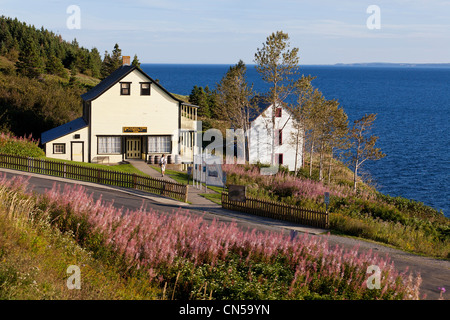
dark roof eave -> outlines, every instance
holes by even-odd
[[[88,126],[88,125],[82,117],[81,117],[72,121],[44,132],[41,135],[41,143],[44,144],[59,138],[63,136],[67,135],[84,128]]]
[[[126,76],[132,72],[132,71],[137,70],[140,72],[151,81],[151,83],[156,85],[173,99],[180,103],[184,103],[184,101],[177,98],[173,95],[157,82],[153,79],[140,68],[136,66],[122,66],[116,70],[96,86],[89,91],[82,95],[81,96],[82,99],[87,102],[95,100],[97,98]],[[119,72],[121,67],[129,67],[123,73]],[[102,87],[102,84],[105,81],[107,81],[105,86],[105,82]]]

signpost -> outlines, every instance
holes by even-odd
[[[223,191],[225,190],[226,182],[226,172],[222,172],[222,179],[223,187]]]
[[[324,201],[326,205],[326,210],[328,213],[328,206],[330,202],[330,196],[329,192],[325,192],[324,195]]]
[[[189,177],[191,176],[192,172],[192,168],[190,165],[187,169],[187,173],[188,177],[187,176],[188,182],[187,180],[187,185],[189,185]]]
[[[228,197],[230,201],[234,201],[245,202],[246,200],[246,186],[238,185],[229,185],[228,188]]]

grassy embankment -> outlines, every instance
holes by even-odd
[[[125,212],[94,200],[79,187],[68,187],[63,190],[54,189],[42,196],[25,193],[26,182],[0,178],[0,297],[7,299],[266,299],[419,299],[420,278],[398,272],[387,260],[368,253],[329,247],[326,240],[305,236],[290,237],[275,233],[242,232],[235,224],[225,227],[220,223],[205,224],[201,217],[178,212],[168,215],[152,211]],[[81,290],[69,290],[66,285],[67,269],[71,264],[81,268]],[[380,289],[369,289],[366,284],[368,265],[376,264],[382,269]]]
[[[318,176],[317,172],[313,172],[313,179],[304,178],[308,173],[301,171],[299,177],[295,177],[282,173],[272,177],[259,175],[258,168],[247,166],[242,167],[231,166],[225,169],[227,173],[227,183],[247,185],[249,194],[258,197],[293,204],[312,209],[324,210],[324,192],[329,192],[331,196],[329,208],[330,214],[330,228],[333,233],[337,234],[357,237],[377,242],[418,254],[446,259],[450,259],[450,220],[440,212],[419,202],[399,197],[393,197],[380,193],[373,187],[361,182],[356,193],[352,189],[352,172],[344,165],[337,162],[333,169],[336,174],[330,184],[317,181],[314,177]]]
[[[358,191],[354,193],[352,189],[353,179],[353,173],[342,163],[336,160],[333,164],[331,180],[329,184],[327,168],[324,173],[326,182],[318,182],[318,162],[314,158],[312,178],[309,178],[309,162],[300,172],[298,177],[294,177],[282,172],[273,177],[260,176],[258,168],[254,166],[224,166],[227,173],[227,184],[235,184],[246,185],[248,194],[258,198],[278,201],[313,209],[324,210],[323,196],[324,192],[330,192],[331,196],[330,210],[330,228],[332,233],[342,235],[355,237],[377,242],[410,252],[423,255],[446,259],[450,259],[450,219],[446,218],[442,213],[420,202],[414,201],[400,197],[392,197],[378,192],[375,187],[363,182],[359,179]],[[220,204],[220,196],[221,188],[209,187],[213,192],[201,194],[207,198]],[[166,174],[179,182],[186,183],[188,178],[185,173],[167,170]]]
[[[38,142],[30,137],[29,138],[23,137],[15,137],[10,134],[0,133],[0,153],[22,156],[37,158],[40,158],[57,162],[65,162],[63,163],[78,165],[91,168],[95,168],[115,171],[134,174],[133,173],[147,176],[147,175],[134,167],[130,164],[121,164],[111,165],[91,163],[83,163],[66,160],[60,160],[46,157],[42,149],[38,147]]]

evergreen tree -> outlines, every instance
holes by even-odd
[[[61,77],[66,78],[68,77],[68,74],[62,63],[60,59],[59,59],[53,55],[48,58],[46,65],[46,69],[47,73],[57,75]]]
[[[121,49],[120,49],[118,44],[116,43],[113,50],[111,55],[106,51],[105,50],[105,54],[101,69],[101,74],[102,78],[105,78],[117,69],[122,65],[122,54]]]
[[[122,50],[120,49],[118,44],[116,43],[112,52],[111,59],[111,64],[110,68],[112,73],[114,71],[122,65]]]
[[[30,78],[36,78],[44,72],[44,65],[37,45],[31,38],[27,38],[24,47],[20,52],[18,61],[16,62],[17,72]]]
[[[138,58],[136,54],[135,53],[132,63],[133,67],[134,66],[140,67],[140,63]]]
[[[111,72],[110,68],[111,62],[111,57],[107,50],[105,51],[103,60],[101,66],[100,74],[102,79],[106,78]]]
[[[208,119],[211,115],[210,110],[210,101],[208,95],[210,91],[208,87],[202,88],[204,87],[199,87],[195,85],[190,94],[189,99],[190,103],[199,106],[198,111],[198,116],[201,117],[208,117]]]
[[[101,75],[101,70],[102,62],[100,54],[97,48],[94,47],[90,52],[88,58],[88,62],[89,68],[91,71],[91,75],[96,78],[99,78]]]

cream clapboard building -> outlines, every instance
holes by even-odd
[[[89,91],[81,96],[83,101],[83,116],[70,122],[45,132],[41,135],[41,143],[45,145],[46,157],[85,162],[103,162],[116,163],[130,159],[148,159],[161,154],[170,155],[173,161],[179,163],[192,163],[196,145],[197,119],[197,106],[188,104],[177,98],[170,93],[138,67],[130,65],[128,57],[124,57],[124,64]]]
[[[296,126],[296,121],[292,113],[287,108],[277,107],[275,111],[272,104],[259,105],[260,112],[254,113],[250,119],[250,128],[248,137],[249,145],[249,163],[255,163],[270,164],[272,159],[272,149],[274,152],[274,158],[275,164],[288,167],[289,171],[293,171],[297,168],[298,169],[302,166],[303,148],[303,136],[298,133],[298,126]],[[274,124],[272,121],[272,112],[275,112],[275,119]],[[274,149],[271,148],[274,143]]]

